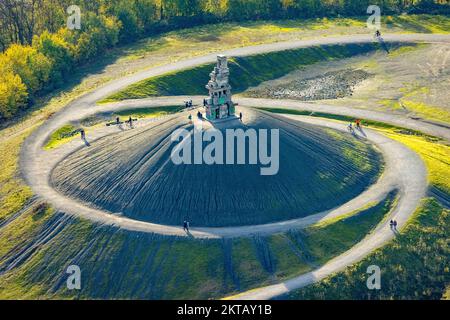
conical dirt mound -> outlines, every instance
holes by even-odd
[[[179,225],[187,218],[193,226],[235,226],[267,223],[302,217],[333,208],[357,196],[376,180],[381,169],[381,157],[370,145],[348,134],[318,127],[257,111],[245,110],[245,129],[280,129],[278,174],[269,176],[260,175],[261,165],[227,165],[185,164],[175,165],[169,157],[174,146],[170,139],[171,133],[178,128],[192,129],[192,125],[188,123],[186,113],[172,116],[156,122],[152,126],[122,132],[99,140],[71,155],[56,167],[52,175],[52,183],[60,192],[96,207],[136,219],[160,224]],[[233,126],[237,121],[227,125]]]

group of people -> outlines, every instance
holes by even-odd
[[[397,226],[397,221],[395,220],[390,220],[390,228],[394,230],[396,230]]]
[[[361,130],[361,121],[360,119],[356,119],[355,121],[355,125],[358,130]],[[348,126],[348,130],[351,132],[354,132],[353,124],[351,121]]]
[[[191,98],[190,100],[186,101],[185,102],[185,108],[191,108],[193,107],[193,103]]]
[[[133,129],[133,121],[137,119],[135,119],[133,120],[131,116],[129,116],[128,120],[125,121],[125,123],[127,123],[131,129],[132,127]],[[115,123],[111,123],[116,125],[119,126],[123,123],[123,122],[120,121],[120,117],[116,117]]]
[[[113,124],[120,126],[123,122],[120,121],[120,117],[116,117],[115,122],[108,123],[107,125],[115,125]],[[81,140],[86,140],[86,134],[84,129],[82,128],[80,129],[79,129]],[[130,126],[128,127],[133,128],[133,121],[137,119],[133,119],[130,115],[128,119],[128,120],[124,121]]]

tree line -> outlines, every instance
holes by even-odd
[[[104,52],[108,48],[134,41],[140,38],[175,29],[216,22],[267,19],[330,17],[339,15],[346,16],[357,16],[366,15],[366,10],[369,4],[378,4],[384,13],[412,12],[443,13],[449,12],[449,0],[278,0],[0,0],[0,75],[0,121],[9,118],[32,103],[33,98],[61,86],[70,74],[75,66],[85,63]],[[69,30],[66,25],[68,17],[67,8],[72,5],[80,6],[82,14],[81,30]]]

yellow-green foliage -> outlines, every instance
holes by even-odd
[[[280,280],[290,277],[298,275],[309,271],[313,268],[304,262],[298,255],[301,255],[300,249],[296,250],[293,250],[294,245],[292,244],[290,239],[284,234],[275,234],[269,238],[269,243],[272,254],[273,253],[274,257],[277,262],[277,267],[275,275]]]
[[[27,89],[21,78],[16,74],[10,71],[0,74],[0,118],[8,118],[17,112],[17,110],[25,106],[27,102],[28,96]]]
[[[389,55],[390,58],[393,58],[401,55],[418,49],[422,47],[426,46],[426,44],[418,44],[416,45],[407,45],[396,48],[392,50],[390,50]]]
[[[12,45],[2,54],[0,54],[0,67],[1,73],[8,71],[12,72],[20,77],[28,89],[28,93],[33,93],[41,89],[45,83],[49,80],[50,72],[52,65],[51,61],[45,56],[34,48],[29,46]]]
[[[10,117],[20,109],[26,106],[28,95],[42,89],[44,84],[48,81],[52,64],[49,59],[32,47],[17,45],[12,45],[10,48],[0,55],[0,120]]]
[[[389,16],[383,17],[383,21],[389,29],[394,28],[400,28],[410,32],[431,33],[450,33],[450,20],[447,16],[431,15],[401,15],[399,16]]]
[[[450,113],[448,109],[430,105],[420,102],[411,101],[411,100],[402,99],[402,102],[407,109],[412,111],[425,118],[433,120],[450,123]]]
[[[450,300],[450,284],[448,285],[447,286],[445,293],[443,295],[442,299],[445,300]]]
[[[428,170],[429,183],[437,186],[448,194],[450,194],[450,147],[440,142],[434,141],[426,137],[414,135],[408,135],[397,133],[393,131],[384,131],[389,137],[398,141],[406,145],[420,155],[425,162]]]

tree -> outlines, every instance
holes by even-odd
[[[71,51],[67,42],[58,34],[51,34],[46,31],[39,36],[35,36],[33,43],[33,47],[37,49],[38,52],[42,54],[50,60],[52,64],[52,69],[50,73],[49,85],[56,87],[60,86],[65,78],[69,73],[72,68],[73,58]]]
[[[8,48],[4,54],[0,55],[0,65],[3,70],[12,72],[20,77],[23,82],[27,87],[28,93],[32,94],[38,92],[48,80],[52,67],[52,63],[48,58],[31,46],[23,46],[15,44]]]
[[[8,119],[18,111],[22,107],[26,106],[28,96],[27,89],[25,85],[19,76],[14,74],[10,72],[0,74],[0,118]]]

